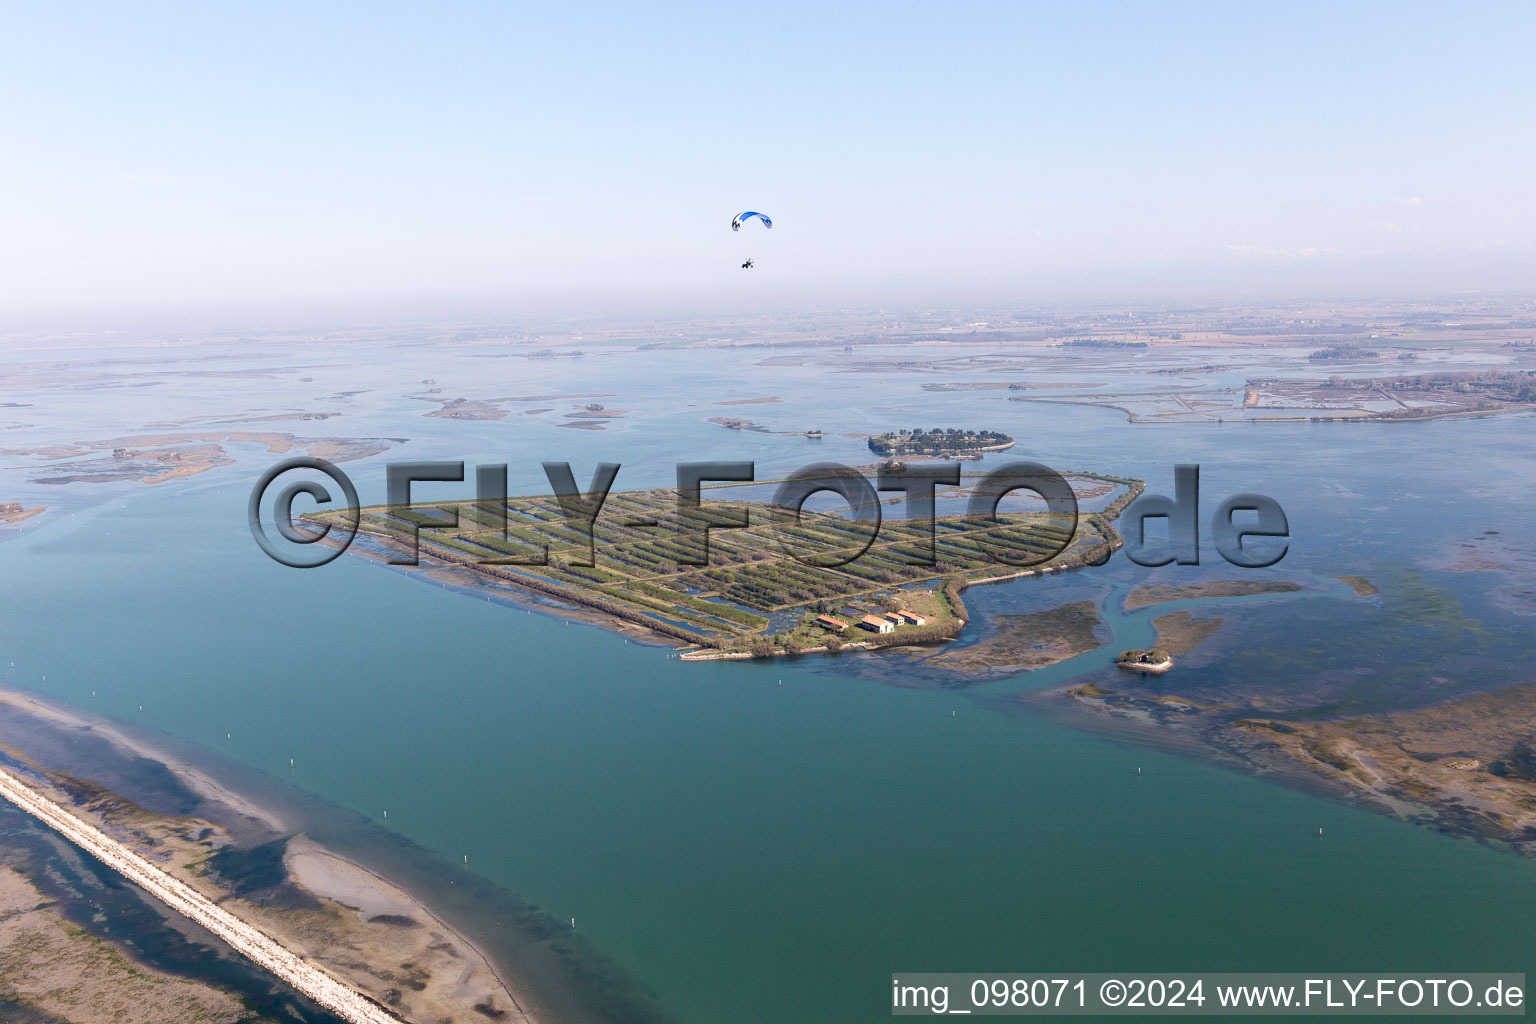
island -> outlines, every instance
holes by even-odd
[[[491,403],[460,397],[442,403],[439,409],[423,414],[430,417],[466,420],[494,420],[504,418],[508,413],[496,405]]]
[[[225,446],[231,444],[260,444],[273,454],[302,453],[336,463],[378,455],[405,438],[302,437],[287,433],[224,431],[219,432],[143,434],[100,440],[57,444],[37,449],[0,449],[0,454],[35,459],[58,467],[44,470],[31,481],[42,484],[63,485],[80,482],[98,484],[134,480],[151,485],[187,477],[235,463]]]
[[[46,510],[45,506],[40,506],[29,509],[25,508],[22,503],[13,501],[0,503],[0,522],[15,524],[19,523]]]
[[[1102,642],[1097,632],[1101,622],[1095,602],[1086,600],[1067,603],[1041,612],[995,616],[992,620],[993,634],[979,642],[961,647],[952,647],[925,659],[925,665],[947,671],[951,676],[946,685],[958,687],[968,686],[994,678],[1045,667],[1097,649]]]
[[[1380,592],[1376,585],[1367,578],[1359,575],[1344,575],[1337,578],[1352,588],[1357,596],[1366,597],[1378,595]]]
[[[358,515],[353,554],[399,563],[416,536],[420,563],[436,582],[526,601],[564,603],[577,616],[628,634],[657,636],[678,645],[682,660],[765,657],[930,643],[956,637],[970,618],[960,595],[968,586],[1044,575],[1101,564],[1124,542],[1111,523],[1145,487],[1140,480],[1079,471],[1064,475],[1078,493],[1108,499],[1101,511],[1081,511],[1075,530],[1045,512],[973,517],[963,513],[936,516],[932,535],[924,524],[888,515],[871,541],[864,525],[843,515],[804,510],[800,514],[745,496],[775,481],[705,486],[701,511],[684,515],[671,488],[609,494],[588,538],[574,528],[553,495],[415,505],[410,508],[366,507]],[[303,519],[319,524],[351,525],[347,510],[312,512]],[[709,531],[708,562],[700,565],[700,514],[716,525]],[[746,528],[720,528],[731,517],[749,522]],[[939,492],[940,501],[955,501],[962,488]]]
[[[1162,674],[1173,667],[1173,657],[1165,650],[1158,648],[1150,649],[1133,649],[1122,651],[1116,660],[1116,665],[1122,668],[1150,674]]]
[[[1366,349],[1351,345],[1340,345],[1317,350],[1308,355],[1307,359],[1311,361],[1350,361],[1376,359],[1380,358],[1380,353],[1374,350]]]
[[[935,428],[928,430],[918,428],[911,431],[904,430],[872,436],[868,442],[869,449],[879,455],[889,457],[923,456],[927,457],[978,458],[985,452],[1006,450],[1016,443],[1012,437],[993,430],[970,430]]]
[[[1301,591],[1302,587],[1294,582],[1278,580],[1215,580],[1178,585],[1144,584],[1131,591],[1124,602],[1127,611],[1162,603],[1182,600],[1264,595]]]

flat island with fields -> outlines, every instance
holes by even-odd
[[[755,498],[770,481],[705,486],[697,508],[680,507],[673,489],[611,493],[591,520],[569,517],[553,495],[362,509],[356,553],[409,565],[413,548],[438,579],[496,592],[550,599],[597,613],[602,624],[629,632],[636,628],[691,647],[684,659],[767,657],[936,642],[960,635],[969,617],[960,595],[969,586],[1101,564],[1123,542],[1111,523],[1144,488],[1140,480],[1079,471],[1065,476],[1083,499],[1075,525],[1038,506],[981,517],[959,512],[936,515],[932,524],[859,510],[864,518],[810,510],[793,511]],[[963,509],[967,476],[960,486],[936,494],[938,507]],[[350,525],[350,513],[329,511],[305,516],[312,524]]]

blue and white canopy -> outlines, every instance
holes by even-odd
[[[751,218],[759,218],[765,227],[771,229],[772,225],[771,219],[766,215],[762,213],[754,211],[745,211],[735,216],[730,224],[733,231],[739,231],[744,222]]]

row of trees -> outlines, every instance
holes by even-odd
[[[927,430],[917,428],[910,431],[904,430],[894,433],[885,433],[871,438],[868,443],[870,450],[882,456],[891,456],[913,454],[938,454],[971,451],[1013,442],[1013,438],[1000,432],[990,430],[970,431],[953,428],[934,428]]]

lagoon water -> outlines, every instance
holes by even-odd
[[[1226,767],[1072,729],[1033,711],[1020,695],[1073,678],[1100,678],[1111,652],[1144,636],[1146,614],[1119,615],[1118,599],[1131,584],[1247,577],[1219,563],[1208,543],[1201,569],[1141,569],[1119,556],[1100,571],[970,591],[977,617],[1053,606],[1068,592],[1110,601],[1105,649],[1073,662],[960,690],[937,685],[923,666],[899,655],[691,665],[550,611],[492,602],[354,557],[302,572],[261,557],[244,523],[248,486],[278,456],[236,444],[236,465],[162,485],[26,485],[14,468],[4,478],[62,511],[0,542],[0,664],[11,683],[178,740],[367,817],[455,864],[535,903],[616,961],[681,1022],[884,1019],[892,971],[1525,971],[1536,976],[1536,864]],[[1332,679],[1345,711],[1412,705],[1531,676],[1531,516],[1536,417],[1407,424],[1131,425],[1111,410],[1003,404],[865,378],[808,396],[792,370],[765,382],[738,355],[669,362],[675,395],[785,395],[782,405],[667,409],[653,390],[602,400],[636,413],[603,433],[423,419],[419,402],[381,401],[300,433],[411,437],[389,457],[506,460],[523,488],[541,491],[540,458],[624,461],[620,487],[663,484],[673,461],[756,457],[764,475],[810,461],[804,439],[719,429],[706,416],[740,416],[843,433],[917,422],[993,426],[1020,437],[1019,452],[1054,466],[1144,476],[1152,491],[1170,491],[1174,462],[1201,463],[1204,516],[1228,493],[1257,490],[1279,499],[1291,518],[1292,549],[1273,575],[1308,587],[1301,595],[1208,602],[1227,619],[1218,653],[1175,670],[1203,687],[1269,672],[1277,692]],[[1497,566],[1448,572],[1463,544],[1497,543]],[[380,458],[347,465],[369,501],[383,492]],[[813,457],[867,463],[859,441],[831,436]],[[1368,575],[1383,589],[1380,600],[1357,599],[1335,576]],[[554,378],[517,385],[528,395],[583,390]]]

